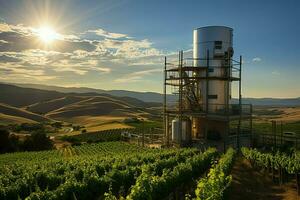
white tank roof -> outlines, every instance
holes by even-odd
[[[232,37],[233,29],[229,27],[223,26],[205,26],[207,27],[202,27],[194,29],[194,43],[209,42],[217,41],[221,41],[229,43],[232,43]]]

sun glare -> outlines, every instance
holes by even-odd
[[[52,28],[48,26],[42,26],[44,27],[40,27],[37,31],[37,33],[39,37],[44,43],[49,44],[55,40],[56,39],[58,39],[58,33]]]

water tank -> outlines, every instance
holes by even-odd
[[[193,49],[194,67],[208,67],[208,77],[219,77],[232,72],[222,67],[229,65],[224,61],[224,57],[229,54],[230,58],[233,53],[232,43],[233,39],[233,29],[228,27],[222,26],[208,26],[206,27],[198,28],[194,30],[193,35]],[[226,104],[230,97],[231,90],[230,83],[226,80],[217,80],[213,79],[209,81],[208,86],[208,90],[207,92],[206,80],[201,80],[198,85],[197,92],[199,100],[203,105],[206,105],[206,95],[208,95],[208,107],[209,111],[213,112],[224,109],[224,104]],[[202,72],[196,75],[197,76],[205,77],[207,72],[203,70]],[[207,63],[207,58],[209,58],[209,63]],[[205,111],[206,106],[202,107]],[[229,86],[229,92],[226,90]]]
[[[181,122],[181,130],[182,128],[181,137],[180,134],[180,120],[178,119],[173,119],[172,122],[172,141],[175,142],[179,143],[184,142],[189,142],[191,139],[191,123],[190,119],[183,119]]]

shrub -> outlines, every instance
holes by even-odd
[[[53,143],[50,139],[45,133],[41,132],[35,132],[30,135],[32,136],[27,137],[23,143],[22,148],[27,151],[33,151],[46,150],[53,149]]]

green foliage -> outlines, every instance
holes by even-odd
[[[142,190],[137,185],[141,185],[144,189],[140,196],[143,200],[151,196],[155,199],[159,199],[168,192],[170,188],[175,187],[182,183],[190,181],[191,176],[195,176],[208,168],[212,159],[217,153],[215,149],[210,149],[203,153],[196,149],[148,149],[122,142],[106,142],[94,144],[85,144],[80,146],[70,147],[63,150],[58,150],[35,152],[25,152],[0,155],[0,199],[3,200],[25,199],[29,200],[36,199],[57,199],[61,200],[68,199],[121,199],[127,196],[129,200],[134,192]],[[148,184],[143,180],[151,180]]]
[[[142,135],[143,132],[147,132],[152,131],[150,132],[157,135],[162,133],[160,132],[162,131],[155,129],[148,129],[128,128],[122,128],[118,129],[113,129],[100,131],[92,132],[83,132],[82,134],[71,136],[64,136],[60,137],[60,139],[66,141],[77,144],[77,143],[84,142],[92,143],[99,142],[119,141],[122,140],[123,136],[127,136],[133,134],[138,135]]]
[[[149,129],[158,128],[162,128],[162,124],[163,125],[161,121],[137,121],[135,122],[126,122],[125,124],[132,126],[138,129]]]
[[[9,131],[5,129],[0,129],[0,153],[6,152],[8,147],[7,148],[7,144],[9,143]]]
[[[141,175],[138,178],[135,185],[132,188],[130,194],[125,199],[132,200],[162,199],[166,197],[172,190],[172,189],[190,181],[192,177],[193,178],[198,177],[202,173],[209,167],[212,160],[216,155],[217,153],[215,149],[208,149],[205,153],[188,157],[185,161],[178,164],[177,166],[173,167],[173,165],[185,157],[170,158],[169,161],[174,164],[166,163],[160,163],[152,168],[152,166],[143,166]],[[157,171],[160,164],[163,165],[162,176]]]
[[[25,131],[30,132],[34,131],[45,132],[45,125],[42,123],[24,123],[20,124],[21,125],[16,124],[12,126],[11,127],[12,131],[17,132]]]
[[[51,124],[51,126],[57,128],[58,129],[62,128],[63,124],[62,122],[55,122]]]
[[[53,143],[50,139],[45,133],[41,132],[35,132],[30,135],[30,136],[25,139],[22,145],[22,149],[26,151],[36,151],[53,149]]]
[[[243,155],[246,159],[250,160],[251,163],[262,167],[268,168],[272,168],[277,170],[279,169],[283,169],[287,171],[288,173],[293,174],[298,173],[300,170],[300,156],[299,152],[295,152],[294,155],[290,156],[278,151],[275,153],[263,153],[259,151],[256,149],[242,148],[241,150]]]
[[[93,132],[88,132],[87,134],[86,129],[82,134],[71,136],[63,136],[59,138],[62,140],[67,141],[72,143],[85,142],[93,143],[94,142],[103,142],[116,141],[120,141],[121,139],[121,135],[122,133],[127,131],[131,129],[110,129],[112,130],[108,130]]]
[[[19,149],[19,139],[16,135],[12,134],[6,129],[0,129],[0,153],[12,152],[20,150]]]
[[[196,197],[197,200],[221,200],[224,198],[224,194],[225,190],[229,187],[232,179],[231,175],[227,175],[229,174],[233,164],[234,158],[236,151],[231,148],[227,150],[226,154],[223,155],[218,162],[218,163],[211,168],[207,177],[203,178],[198,182],[197,187],[195,191]]]
[[[77,137],[64,135],[65,136],[56,137],[63,141],[65,141],[69,142],[73,144],[77,144],[81,142],[82,141],[78,138]]]

